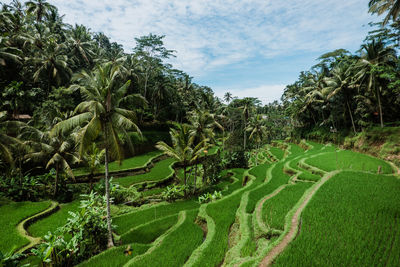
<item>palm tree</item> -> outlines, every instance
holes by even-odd
[[[400,13],[400,0],[370,0],[369,3],[369,12],[373,13],[377,13],[378,15],[382,15],[383,13],[388,12],[385,18],[384,17],[383,25],[386,25],[391,18],[395,23]]]
[[[59,175],[63,171],[73,179],[75,178],[70,165],[71,163],[75,163],[79,161],[78,157],[75,154],[75,144],[73,135],[52,135],[50,131],[42,131],[33,127],[27,126],[22,129],[21,139],[28,139],[24,144],[31,148],[25,156],[26,161],[47,162],[46,169],[54,166],[56,174],[54,186],[54,197],[58,192]]]
[[[18,144],[22,144],[20,140],[14,137],[10,136],[6,134],[6,130],[9,129],[10,125],[10,121],[7,121],[7,112],[5,111],[1,111],[0,114],[0,158],[4,161],[11,165],[13,165],[14,162],[12,152],[12,145]],[[23,123],[17,122],[12,122],[18,124],[18,123],[22,124]]]
[[[267,129],[265,125],[264,124],[264,120],[262,117],[262,115],[258,114],[258,115],[250,119],[248,127],[247,126],[246,131],[250,132],[249,140],[254,139],[257,145],[256,162],[256,166],[258,162],[258,156],[261,143],[266,135],[267,135]]]
[[[242,111],[244,127],[243,129],[244,131],[244,138],[243,149],[246,150],[247,132],[246,134],[245,128],[246,130],[248,120],[250,116],[250,114],[254,106],[255,99],[254,98],[246,97],[241,100],[241,104],[242,104],[240,108],[244,111]]]
[[[232,99],[232,94],[230,92],[226,92],[224,95],[224,100],[229,104]]]
[[[355,66],[356,73],[354,82],[360,85],[366,85],[367,90],[368,90],[375,94],[378,104],[380,120],[381,127],[383,127],[383,118],[381,101],[382,81],[379,76],[379,69],[386,66],[395,64],[396,58],[396,51],[390,47],[386,47],[383,41],[379,40],[374,40],[368,44],[364,44],[360,47],[363,53],[359,61]]]
[[[136,95],[131,95],[125,96],[131,80],[129,80],[122,84],[119,78],[119,68],[111,63],[107,63],[102,65],[97,66],[93,72],[89,73],[83,71],[75,76],[74,79],[78,84],[71,85],[70,90],[80,90],[81,95],[86,99],[78,105],[74,112],[76,115],[64,121],[57,123],[53,129],[53,133],[65,132],[78,126],[84,126],[78,131],[77,138],[79,145],[79,153],[81,157],[94,140],[101,136],[102,144],[105,150],[105,181],[107,209],[108,241],[108,247],[114,246],[112,236],[110,205],[109,170],[109,161],[111,157],[120,161],[123,159],[123,152],[119,135],[120,134],[127,136],[127,130],[132,129],[140,134],[141,133],[138,127],[135,123],[136,119],[136,114],[132,111],[125,109],[121,107],[124,102],[131,98],[139,97]],[[127,138],[128,142],[131,139]]]
[[[100,170],[100,166],[102,165],[102,158],[103,160],[105,154],[105,150],[104,149],[100,150],[97,146],[95,142],[93,142],[91,146],[90,145],[88,149],[83,157],[84,161],[86,164],[87,168],[89,171],[89,175],[88,175],[90,186],[90,191],[92,190],[93,182],[93,178],[96,173]]]
[[[156,148],[164,152],[165,154],[174,158],[178,161],[183,168],[184,174],[184,181],[185,187],[187,184],[187,167],[197,160],[204,150],[205,148],[204,144],[208,141],[206,139],[195,145],[195,139],[196,137],[190,126],[185,124],[175,124],[176,129],[172,128],[171,127],[170,134],[172,142],[172,147],[165,143],[166,142],[161,141],[156,144]]]
[[[39,22],[42,20],[43,16],[45,16],[51,10],[53,10],[57,8],[44,0],[32,0],[34,1],[29,1],[25,3],[25,4],[27,8],[26,12],[29,14],[32,14],[36,16],[36,21]]]
[[[71,34],[68,38],[68,42],[70,46],[72,49],[72,54],[78,61],[82,59],[83,59],[86,64],[89,65],[91,61],[94,54],[92,50],[93,44],[90,33],[86,27],[82,25],[78,25],[76,24],[74,28],[71,30]]]
[[[350,107],[349,99],[351,98],[350,94],[351,87],[351,65],[343,63],[337,66],[330,72],[332,76],[325,79],[327,85],[328,86],[324,88],[329,92],[327,99],[331,99],[331,98],[341,92],[344,96],[347,108],[350,116],[353,129],[354,133],[356,133],[355,122],[354,124],[353,113]]]
[[[60,85],[62,81],[68,81],[72,75],[72,71],[68,65],[68,58],[65,53],[66,48],[67,48],[65,44],[58,44],[54,41],[50,41],[46,46],[45,51],[42,51],[34,60],[38,67],[38,68],[34,74],[34,81],[37,83],[42,75],[47,77],[48,81],[48,90],[52,84]]]
[[[0,37],[0,65],[6,67],[11,63],[14,64],[21,64],[22,57],[18,56],[22,54],[22,52],[20,49],[13,47],[8,46],[7,43],[7,39],[5,38]]]

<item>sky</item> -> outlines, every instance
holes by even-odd
[[[164,42],[167,49],[175,50],[176,58],[170,60],[174,67],[183,70],[192,77],[194,82],[211,87],[217,96],[222,97],[227,90],[237,97],[258,97],[264,104],[275,100],[279,100],[285,86],[296,81],[300,71],[307,70],[317,63],[316,59],[324,53],[340,48],[344,48],[352,52],[358,50],[370,28],[368,23],[377,19],[368,13],[368,0],[191,0],[89,0],[47,0],[58,8],[61,14],[65,14],[64,21],[71,24],[83,24],[95,32],[103,32],[113,40],[123,45],[126,52],[131,52],[135,44],[134,38],[150,34],[165,35]]]

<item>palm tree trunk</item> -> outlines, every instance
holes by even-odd
[[[356,130],[354,121],[350,107],[348,100],[346,98],[346,102],[350,116],[353,128],[355,134],[357,133]]]
[[[383,128],[384,127],[383,122],[383,118],[382,109],[380,95],[380,90],[377,89],[377,93],[376,91],[378,103],[379,109],[380,120],[381,128]]]
[[[244,152],[246,149],[246,141],[247,137],[246,130],[246,120],[244,120]]]
[[[186,163],[183,167],[184,173],[184,183],[185,187],[184,192],[185,198],[187,194],[186,190],[187,192],[186,188],[187,182],[187,174]]]
[[[112,235],[111,221],[110,200],[110,195],[109,174],[109,168],[108,164],[109,156],[109,149],[107,144],[108,136],[106,130],[104,130],[105,142],[105,187],[107,216],[108,239],[108,241],[107,247],[109,248],[114,246]]]
[[[196,163],[195,167],[194,176],[194,189],[193,194],[195,194],[196,190],[197,176],[197,167],[198,167]]]
[[[58,188],[59,172],[59,165],[57,162],[56,167],[56,176],[55,181],[54,192],[54,196],[58,195],[57,194]]]

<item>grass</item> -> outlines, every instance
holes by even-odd
[[[291,143],[290,146],[290,150],[289,148],[290,154],[291,156],[303,154],[301,153],[304,153],[304,151],[301,147],[296,144]]]
[[[71,216],[67,213],[70,211],[74,212],[78,210],[80,205],[80,200],[76,200],[69,203],[61,204],[59,210],[51,215],[40,220],[31,225],[28,229],[29,233],[33,236],[38,237],[44,237],[49,231],[53,232],[59,227],[63,226],[67,222],[67,218]]]
[[[266,221],[266,225],[273,229],[284,230],[285,218],[287,214],[298,201],[302,196],[307,189],[313,184],[309,183],[300,182],[293,185],[288,186],[275,196],[265,202],[262,212],[262,218]]]
[[[330,179],[314,196],[303,213],[302,228],[299,235],[290,245],[276,260],[276,266],[397,266],[400,261],[400,180],[392,176],[386,176],[355,172],[343,172]]]
[[[78,265],[80,267],[98,267],[96,266],[109,267],[122,266],[131,259],[135,257],[143,254],[149,249],[150,245],[146,244],[140,244],[134,243],[130,244],[132,251],[132,255],[125,255],[124,251],[127,249],[128,245],[118,246],[119,247],[114,247],[103,252]]]
[[[134,259],[127,263],[127,266],[167,266],[171,267],[176,266],[182,266],[190,256],[194,249],[202,243],[203,239],[203,232],[201,229],[194,221],[197,216],[198,210],[194,210],[190,211],[185,211],[186,215],[182,223],[177,226],[174,230],[167,234],[160,244],[156,247],[152,251]]]
[[[132,212],[113,218],[113,224],[117,226],[116,232],[121,235],[134,228],[142,224],[144,224],[157,219],[172,215],[177,214],[181,211],[186,210],[190,210],[195,209],[199,207],[198,201],[192,200],[188,200],[184,201],[179,201],[162,205],[158,205],[145,209]]]
[[[166,188],[157,187],[155,188],[154,188],[147,190],[141,192],[144,197],[150,196],[157,195],[161,194],[165,189]]]
[[[392,167],[387,163],[383,160],[359,153],[346,150],[337,151],[337,155],[335,152],[329,153],[324,154],[317,157],[313,157],[305,160],[305,163],[319,168],[325,171],[332,171],[338,169],[358,171],[365,171],[375,173],[377,174],[378,166],[381,166],[381,173],[390,174],[393,172]],[[336,163],[336,156],[338,161]]]
[[[157,150],[158,151],[152,151],[145,154],[128,158],[124,160],[120,163],[116,161],[109,164],[109,171],[112,172],[127,170],[135,169],[145,167],[149,162],[155,158],[156,158],[162,154],[162,152]],[[74,175],[76,176],[89,174],[89,173],[85,167],[84,167],[73,170]],[[99,173],[104,172],[104,167],[103,165],[100,169],[99,167]]]
[[[284,156],[285,152],[285,151],[280,148],[272,146],[270,146],[269,150],[278,160],[282,160]]]
[[[123,244],[138,243],[145,243],[145,244],[153,242],[154,240],[165,232],[170,228],[176,223],[178,219],[178,215],[176,214],[171,216],[160,218],[162,219],[155,220],[135,228],[121,236],[121,240]]]
[[[43,202],[13,202],[1,205],[0,208],[0,237],[1,235],[0,244],[0,252],[6,253],[14,249],[17,249],[29,243],[29,241],[18,233],[16,227],[22,220],[27,218],[46,209],[50,206],[51,202],[49,201],[45,201]]]
[[[172,168],[173,163],[174,164],[175,160],[171,158],[167,158],[156,163],[153,168],[150,169],[150,172],[142,174],[132,176],[128,176],[120,178],[114,180],[115,183],[125,187],[128,187],[134,184],[142,182],[151,181],[160,181],[165,179],[171,176],[174,172]]]

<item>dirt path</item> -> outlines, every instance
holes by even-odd
[[[308,203],[311,199],[311,198],[323,184],[336,174],[341,171],[334,171],[327,174],[313,187],[312,191],[308,194],[299,207],[296,211],[291,220],[291,225],[289,230],[280,243],[271,250],[262,261],[259,266],[264,267],[269,266],[272,262],[288,245],[293,239],[296,235],[300,220],[300,216],[303,210]]]

